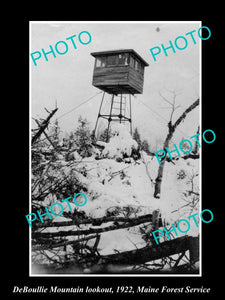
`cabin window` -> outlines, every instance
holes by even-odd
[[[138,61],[137,70],[139,72],[142,74],[144,73],[144,68],[142,64],[141,65],[140,61]]]
[[[135,61],[133,57],[131,55],[130,58],[130,65],[133,69],[134,67]]]
[[[107,57],[107,66],[112,65],[116,65],[117,63],[117,55],[111,55]]]
[[[109,66],[125,66],[129,65],[133,68],[138,72],[142,74],[144,73],[144,67],[140,61],[127,53],[119,53],[121,54],[110,55],[98,57],[96,58],[96,62],[95,67],[98,68],[103,68]]]
[[[134,66],[135,70],[138,70],[138,67],[139,63],[136,59],[135,61],[135,65]]]
[[[118,57],[118,64],[121,65],[128,65],[128,54],[126,53],[124,54],[119,54]]]
[[[134,59],[131,55],[130,57],[130,66],[136,70],[136,71],[141,73],[142,75],[144,72],[144,68],[140,61],[136,59]]]
[[[139,70],[141,74],[144,74],[144,68],[142,64],[140,64],[140,70]]]
[[[104,57],[100,57],[102,58],[96,58],[96,67],[105,67],[106,65],[106,58]]]

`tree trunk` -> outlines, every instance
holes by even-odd
[[[161,161],[161,163],[159,167],[157,177],[155,181],[155,185],[154,196],[156,198],[160,198],[161,190],[161,186],[163,174],[164,167],[166,160],[167,155],[165,155],[165,156]],[[163,147],[163,149],[166,153],[166,147],[170,146],[169,145],[169,143],[173,135],[174,131],[175,130],[171,124],[171,122],[169,122],[168,125],[169,131],[166,138]]]
[[[199,99],[197,99],[194,103],[187,108],[184,112],[177,120],[173,126],[171,120],[168,124],[169,131],[168,133],[163,146],[163,149],[166,153],[166,147],[168,147],[170,141],[177,126],[185,119],[186,115],[199,105]],[[163,174],[164,167],[167,156],[167,154],[162,158],[161,163],[159,167],[157,177],[155,181],[155,185],[154,196],[156,198],[160,198],[161,190],[161,186]]]
[[[46,119],[40,124],[38,132],[32,137],[31,145],[32,143],[32,146],[41,135],[44,131],[48,125],[50,120],[56,112],[59,109],[57,108],[53,110],[52,111]]]

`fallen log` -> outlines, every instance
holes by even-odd
[[[199,237],[183,236],[184,237],[177,238],[172,240],[166,241],[157,245],[146,246],[142,248],[124,252],[102,256],[99,262],[99,265],[111,264],[115,265],[116,264],[120,265],[125,264],[125,265],[142,264],[154,260],[180,253],[189,250],[190,252],[190,262],[193,263],[199,260]]]
[[[69,245],[75,245],[85,241],[86,242],[92,239],[94,239],[98,238],[98,235],[91,235],[83,238],[79,238],[76,240],[71,240],[51,241],[51,239],[49,243],[48,244],[46,240],[43,240],[42,243],[34,244],[32,244],[32,251],[45,250],[50,250],[56,248],[63,247]]]
[[[146,220],[151,222],[152,220],[152,214],[141,215],[143,216],[133,217],[123,217],[109,216],[105,216],[98,218],[92,218],[88,217],[88,218],[83,217],[83,218],[75,216],[70,216],[69,218],[73,220],[71,220],[58,222],[48,221],[50,220],[44,222],[46,223],[41,223],[39,222],[36,226],[36,228],[58,227],[66,226],[81,225],[87,225],[89,224],[95,226],[99,226],[103,223],[114,222],[132,222],[135,220],[139,219]]]
[[[103,228],[92,228],[94,227],[84,230],[70,230],[66,231],[48,232],[38,231],[32,232],[32,237],[33,239],[44,238],[49,238],[68,236],[86,235],[96,233],[101,233],[103,232],[115,230],[127,228],[139,225],[143,223],[152,222],[152,214],[147,214],[149,215],[140,216],[136,218],[131,218],[124,222],[125,223],[119,224],[114,221],[114,224],[111,225]]]

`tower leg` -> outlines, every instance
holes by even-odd
[[[105,94],[105,93],[104,91],[102,98],[99,110],[98,115],[95,126],[94,131],[94,136],[96,139],[96,131],[99,118],[101,115],[102,114],[100,114],[103,102]]]
[[[130,133],[132,137],[132,116],[131,103],[131,96],[129,93],[129,102],[130,106],[129,104],[130,108]]]
[[[122,93],[121,91],[120,102],[120,110],[119,121],[121,124],[122,118]]]
[[[118,95],[119,100],[119,102],[117,98],[115,98],[115,94],[110,94],[111,98],[111,103],[109,98],[109,102],[110,108],[108,113],[106,113],[102,112],[102,109],[103,103],[105,99],[105,93],[104,91],[102,98],[97,118],[94,129],[94,137],[98,140],[97,135],[99,120],[99,118],[102,118],[108,121],[108,124],[105,132],[106,134],[106,142],[110,141],[109,140],[110,125],[112,121],[119,121],[120,124],[125,124],[125,121],[131,123],[126,125],[130,126],[130,133],[132,136],[132,120],[131,99],[131,94],[129,94],[129,99],[125,95],[125,100],[123,103],[123,94]]]
[[[109,140],[109,131],[110,123],[112,120],[112,113],[114,98],[114,94],[112,94],[112,98],[111,103],[110,112],[108,120],[107,136],[107,143]]]

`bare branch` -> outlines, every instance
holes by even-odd
[[[162,92],[159,92],[159,94],[163,99],[165,101],[168,103],[172,106],[173,106],[173,103],[171,102],[165,97],[160,93]]]
[[[189,106],[177,120],[174,124],[174,126],[173,124],[174,130],[182,121],[183,120],[185,119],[186,115],[199,105],[199,97],[193,104]]]
[[[39,130],[32,138],[32,146],[36,141],[39,137],[40,137],[43,132],[47,127],[49,123],[49,122],[52,117],[56,112],[59,109],[57,108],[53,110],[52,111],[49,115],[41,124],[39,128]]]
[[[159,92],[159,94],[162,98],[163,100],[170,104],[170,105],[172,109],[170,116],[170,122],[172,122],[172,118],[175,111],[177,109],[181,106],[179,105],[175,106],[175,103],[177,95],[175,91],[170,91],[173,95],[173,102],[169,101],[168,99],[161,94],[161,92]]]

